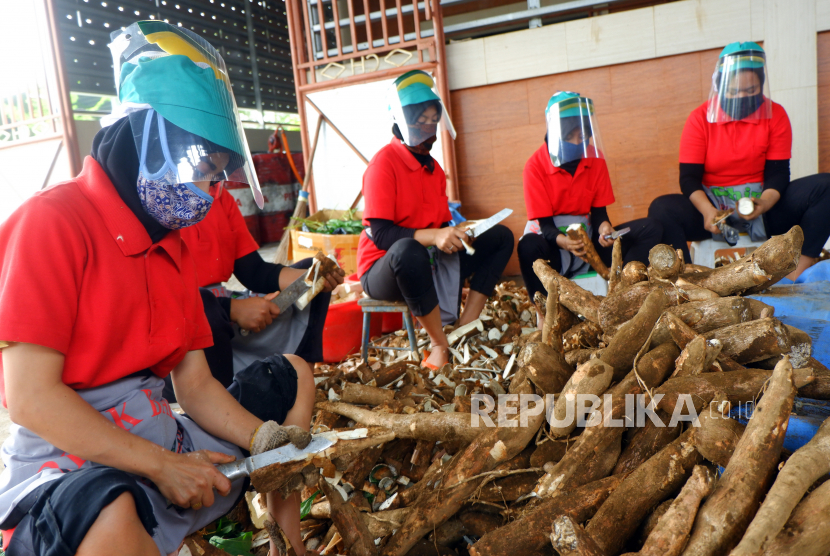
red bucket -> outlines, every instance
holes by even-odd
[[[386,334],[394,332],[403,328],[403,322],[402,313],[397,312],[395,313],[382,313],[382,333]]]
[[[248,229],[256,242],[261,245],[260,214],[252,193],[248,184],[237,182],[226,181],[224,187],[234,198],[239,207]]]
[[[382,317],[382,329],[381,327],[382,334],[386,334],[394,332],[403,328],[403,322],[402,313],[379,313]],[[360,282],[356,273],[346,277],[346,282]],[[371,325],[374,326],[374,320]]]
[[[352,354],[359,353],[361,348],[363,313],[356,300],[331,305],[328,310],[323,332],[323,360],[327,363],[336,363],[341,361],[346,357]],[[383,320],[380,313],[372,313],[370,325],[370,337],[381,336]]]

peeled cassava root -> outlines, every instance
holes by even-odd
[[[449,413],[400,415],[374,412],[370,410],[359,408],[345,403],[331,402],[318,402],[317,407],[323,410],[350,418],[363,425],[384,427],[394,432],[397,438],[410,438],[435,441],[440,440],[447,441],[457,439],[466,442],[472,441],[482,430],[471,427],[469,415],[458,413]]]

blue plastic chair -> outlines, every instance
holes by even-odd
[[[362,346],[362,358],[368,366],[368,351],[370,347],[378,347],[370,342],[370,325],[372,313],[402,313],[403,320],[407,331],[409,342],[409,347],[383,347],[379,349],[389,349],[399,351],[412,351],[416,361],[420,361],[420,354],[417,345],[417,338],[415,334],[414,325],[411,312],[406,304],[402,302],[397,302],[377,300],[366,297],[358,300],[358,304],[361,308],[363,313]]]

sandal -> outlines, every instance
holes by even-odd
[[[424,368],[435,371],[439,370],[443,366],[437,366],[427,361],[430,356],[431,352],[424,349],[425,357],[421,363],[421,367]],[[449,347],[439,348],[440,349],[446,349],[449,355]],[[448,360],[449,362],[449,357]]]
[[[427,369],[436,371],[440,368],[439,367],[433,364],[428,362],[428,358],[430,357],[431,353],[431,352],[424,350],[425,356],[420,366]]]

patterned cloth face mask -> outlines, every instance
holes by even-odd
[[[213,197],[208,193],[203,191],[192,182],[176,183],[177,173],[168,149],[164,121],[160,115],[158,117],[159,137],[165,162],[158,171],[150,172],[146,166],[147,145],[149,131],[154,111],[148,110],[140,157],[140,165],[137,188],[141,203],[146,212],[163,226],[172,230],[184,228],[195,224],[204,219],[213,202]]]

